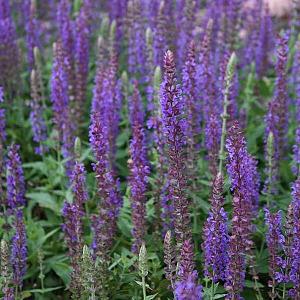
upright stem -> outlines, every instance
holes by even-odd
[[[146,300],[147,298],[146,291],[145,276],[142,276],[142,281],[143,295],[143,300]]]
[[[226,73],[225,78],[225,86],[224,95],[223,108],[223,112],[221,116],[222,118],[222,130],[220,146],[219,159],[219,173],[222,174],[223,164],[224,159],[225,161],[225,148],[226,128],[228,116],[228,115],[227,111],[229,103],[229,97],[230,89],[232,85],[232,80],[234,75],[234,71],[236,62],[236,56],[234,52],[233,52],[231,56],[227,65]]]
[[[229,86],[226,85],[224,95],[223,112],[221,116],[222,118],[222,131],[220,147],[219,158],[219,173],[223,174],[222,173],[223,166],[223,162],[225,159],[225,153],[224,149],[225,147],[226,129],[227,121],[228,117],[227,110],[229,103],[228,99],[229,93]]]

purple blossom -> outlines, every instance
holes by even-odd
[[[12,144],[8,150],[7,173],[7,204],[9,208],[13,210],[25,205],[25,185],[23,172],[21,159],[19,153],[20,148],[17,144]]]
[[[196,271],[193,269],[195,269],[194,256],[194,247],[193,243],[191,239],[189,239],[184,241],[182,245],[180,250],[180,254],[178,272],[178,278],[181,280],[186,280],[190,277],[192,277],[196,280],[198,275]]]
[[[176,49],[178,64],[180,67],[184,64],[184,60],[187,54],[186,52],[187,46],[190,42],[193,37],[193,33],[195,18],[195,1],[178,1],[176,4],[176,12],[177,14],[176,19],[177,25],[176,23],[177,29],[176,27],[178,33],[177,38],[177,45]]]
[[[74,201],[78,206],[82,207],[85,202],[86,202],[88,198],[88,194],[86,188],[86,171],[83,164],[78,162],[76,162],[74,166],[73,172],[71,177],[72,183],[72,189],[74,196]]]
[[[146,232],[146,197],[148,178],[150,171],[149,163],[147,157],[146,139],[144,125],[144,111],[143,111],[141,98],[138,90],[137,81],[134,84],[134,91],[129,103],[130,119],[132,131],[132,138],[130,144],[130,158],[129,166],[130,172],[129,183],[131,195],[132,209],[132,218],[133,228],[132,233],[134,240],[132,247],[133,253],[138,253],[139,250],[143,242]]]
[[[73,101],[74,99],[75,74],[75,37],[74,39],[75,31],[75,27],[70,17],[71,11],[71,5],[69,0],[59,0],[57,7],[57,20],[59,35],[59,40],[61,44],[61,48],[64,56],[64,60],[63,62],[66,74],[65,73],[67,84],[67,90],[69,94],[70,100]]]
[[[68,160],[66,166],[67,170],[67,174],[70,175],[72,170],[73,146],[74,142],[73,131],[73,126],[71,122],[69,109],[68,84],[65,72],[64,63],[65,58],[63,52],[61,44],[58,42],[54,47],[54,59],[52,69],[51,82],[50,84],[51,94],[50,98],[52,103],[54,123],[59,135],[59,141],[61,145],[63,157]]]
[[[48,151],[47,147],[43,144],[47,138],[47,129],[44,117],[43,116],[43,112],[44,112],[42,104],[42,93],[41,88],[39,84],[38,75],[36,70],[32,70],[31,75],[31,97],[32,99],[30,103],[31,108],[30,117],[31,124],[33,133],[33,141],[39,144],[35,149],[35,153],[41,155]]]
[[[197,84],[196,82],[197,90],[197,96],[201,98],[202,114],[204,119],[205,133],[205,147],[208,153],[209,165],[209,169],[215,177],[217,170],[219,146],[221,135],[221,118],[219,118],[221,110],[221,101],[217,98],[214,76],[214,69],[211,63],[212,55],[211,51],[212,41],[212,23],[210,19],[207,25],[207,29],[202,41],[199,58],[199,63],[197,66]],[[198,124],[200,121],[198,118]]]
[[[274,96],[271,102],[269,103],[268,112],[265,118],[266,122],[265,138],[265,142],[267,146],[267,138],[270,132],[274,133],[273,134],[274,142],[274,163],[272,175],[272,181],[275,182],[278,178],[278,165],[280,161],[283,157],[286,143],[286,138],[288,126],[288,105],[287,82],[286,68],[288,55],[288,40],[287,35],[279,38],[278,42],[277,53],[276,73],[277,77],[276,79]],[[267,186],[273,183],[267,181],[265,184]],[[267,154],[267,148],[266,151]]]
[[[256,58],[256,55],[259,42],[260,29],[260,25],[262,21],[262,15],[263,1],[261,0],[256,0],[252,2],[254,3],[251,7],[247,8],[248,12],[250,12],[245,15],[245,23],[247,34],[245,44],[243,51],[244,51],[242,65],[247,68]]]
[[[163,64],[163,55],[167,49],[166,41],[167,39],[166,34],[167,36],[167,23],[165,3],[164,1],[161,1],[158,10],[155,22],[155,26],[153,38],[154,63],[155,66],[162,66]]]
[[[211,208],[207,219],[204,225],[203,234],[203,244],[202,244],[204,260],[204,275],[215,282],[226,279],[225,274],[226,267],[229,259],[228,254],[228,245],[229,239],[227,225],[228,217],[223,207],[224,201],[223,194],[223,177],[219,172],[215,178],[213,184],[211,200]]]
[[[193,269],[195,269],[194,256],[193,244],[191,240],[185,240],[181,248],[180,253],[180,257],[178,274],[179,280],[175,284],[174,293],[176,300],[181,300],[196,299],[194,300],[202,299],[202,293],[201,295],[202,287],[197,284],[197,272]]]
[[[110,159],[111,154],[108,140],[109,129],[108,131],[108,126],[103,120],[102,115],[98,112],[92,113],[92,121],[89,132],[91,148],[92,148],[96,161],[93,165],[93,169],[96,174],[98,189],[98,193],[101,198],[101,201],[98,206],[99,214],[92,216],[92,224],[94,236],[93,246],[96,254],[103,258],[103,257],[107,257],[109,251],[112,245],[116,228],[116,223],[122,203],[122,199],[119,190],[119,180],[115,178],[115,173],[112,167]]]
[[[172,52],[168,50],[165,55],[165,60],[164,65],[165,69],[164,80],[161,86],[161,93],[162,121],[165,139],[165,141],[168,147],[168,156],[169,166],[167,178],[167,197],[173,202],[169,205],[174,206],[174,212],[173,216],[175,224],[175,232],[177,241],[179,244],[190,237],[191,233],[189,225],[190,221],[189,208],[189,202],[186,193],[186,182],[185,157],[184,152],[185,148],[186,138],[184,134],[186,129],[186,121],[183,117],[183,113],[184,111],[181,91],[177,83],[174,56]],[[163,207],[164,211],[168,211],[168,207]]]
[[[77,253],[81,245],[82,247],[82,222],[81,220],[83,216],[83,212],[81,207],[75,203],[70,203],[66,201],[65,202],[62,210],[62,214],[64,218],[64,223],[62,226],[65,236],[66,243],[68,247],[69,251],[69,255],[71,259],[71,263],[74,264],[79,257],[77,256],[81,253]]]
[[[89,12],[82,7],[76,20],[75,52],[76,78],[75,92],[76,96],[76,104],[75,104],[78,121],[82,120],[82,113],[83,115],[86,100],[87,84],[89,65],[89,39],[90,35],[89,22]]]
[[[4,143],[6,140],[6,117],[5,119],[6,112],[4,108],[1,108],[0,111],[0,144],[2,149],[4,145]],[[0,87],[0,104],[4,102],[4,91],[2,87]]]
[[[293,201],[291,205],[293,213],[291,214],[292,220],[288,220],[292,225],[292,233],[290,257],[290,267],[289,278],[293,285],[293,288],[289,291],[289,295],[294,299],[298,299],[300,296],[300,259],[299,261],[300,253],[300,180],[299,177],[293,185],[292,190]]]
[[[19,50],[17,44],[17,37],[15,25],[11,15],[11,13],[9,1],[5,0],[0,0],[0,45],[1,43],[0,52],[0,67],[1,71],[0,80],[0,85],[4,87],[7,92],[13,92],[12,87],[18,77],[19,59]]]
[[[298,175],[300,166],[300,76],[298,75],[300,70],[300,41],[297,41],[295,48],[296,50],[294,58],[293,74],[295,74],[294,82],[296,97],[296,102],[295,100],[296,108],[296,117],[297,127],[295,137],[295,143],[293,147],[293,162],[294,164],[292,168],[294,172],[294,173]]]
[[[274,40],[273,27],[272,20],[270,15],[268,6],[265,6],[261,19],[258,39],[257,42],[258,44],[256,50],[256,70],[259,77],[261,77],[265,74],[267,69],[270,64],[270,59],[269,57],[274,47]]]
[[[280,254],[283,249],[285,241],[284,235],[282,233],[282,226],[281,213],[280,211],[276,213],[272,213],[267,209],[265,207],[265,221],[268,227],[268,231],[266,236],[269,254],[269,273],[272,280],[269,282],[268,286],[272,287],[272,296],[275,297],[274,291],[275,285],[283,281],[284,277],[282,270],[285,266],[284,265],[284,261]]]
[[[35,47],[39,47],[39,26],[38,21],[36,15],[36,9],[34,1],[26,0],[24,5],[26,10],[25,15],[29,17],[26,18],[25,30],[26,28],[26,32],[27,52],[28,62],[30,69],[33,69],[34,65],[34,52],[33,52]]]
[[[175,286],[175,292],[174,290],[175,299],[178,300],[201,300],[202,298],[202,286],[197,284],[194,279],[193,276],[191,276],[185,280],[177,282]]]
[[[188,48],[187,56],[183,70],[182,80],[184,85],[182,86],[183,92],[183,100],[185,104],[186,109],[187,123],[186,134],[187,138],[188,156],[188,162],[189,174],[193,180],[196,175],[197,155],[199,146],[200,124],[200,106],[196,94],[196,62],[195,45],[194,41],[191,41]]]
[[[131,75],[137,78],[140,78],[143,83],[144,79],[143,77],[145,73],[145,69],[144,67],[146,50],[145,29],[143,25],[141,13],[141,4],[139,0],[134,2],[129,0],[127,12],[128,16],[128,35],[129,33],[128,40],[128,69]]]
[[[232,232],[229,241],[229,261],[227,266],[225,287],[228,292],[227,299],[238,299],[237,297],[243,289],[246,270],[246,256],[249,252],[253,244],[251,240],[251,234],[253,230],[252,220],[254,213],[258,195],[258,175],[256,169],[256,163],[248,153],[246,147],[246,142],[242,134],[241,130],[236,120],[228,132],[228,137],[226,143],[226,147],[228,151],[228,156],[227,171],[230,177],[233,194],[233,205]]]
[[[26,271],[27,250],[27,246],[25,226],[22,211],[18,208],[15,212],[15,220],[14,224],[15,232],[11,242],[12,246],[11,255],[11,263],[13,271],[13,283],[20,288],[22,287],[23,276],[25,275]]]

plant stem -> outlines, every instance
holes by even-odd
[[[213,300],[214,299],[215,289],[214,280],[212,280],[211,291],[210,299]]]
[[[222,173],[223,166],[223,162],[225,159],[225,148],[226,128],[228,116],[227,110],[229,103],[229,97],[230,89],[232,85],[232,80],[234,75],[234,71],[236,62],[236,57],[235,53],[232,53],[232,54],[227,65],[226,73],[225,78],[225,86],[224,95],[223,108],[223,112],[221,116],[222,118],[222,130],[220,146],[219,159],[219,173],[223,174]]]
[[[147,297],[146,292],[146,291],[145,276],[142,276],[142,281],[143,295],[143,299],[146,300]]]

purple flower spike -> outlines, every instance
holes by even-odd
[[[75,40],[74,36],[75,32],[75,27],[72,21],[70,16],[71,12],[71,4],[69,0],[59,0],[57,8],[57,20],[59,36],[59,42],[60,40],[62,50],[64,54],[64,66],[66,73],[66,79],[68,83],[67,86],[67,90],[69,94],[70,100],[73,101],[74,99],[75,75]]]
[[[7,92],[12,92],[12,83],[14,83],[18,77],[19,59],[19,50],[17,44],[17,37],[15,25],[11,13],[9,1],[5,0],[0,0],[0,42],[1,46],[0,57],[0,67],[1,71],[0,78],[0,85],[5,88]]]
[[[284,277],[282,270],[284,266],[284,261],[279,253],[283,250],[285,239],[282,233],[282,228],[281,213],[280,211],[276,213],[272,214],[268,209],[265,209],[265,221],[268,227],[267,237],[266,235],[269,254],[269,273],[272,280],[267,285],[273,289],[270,293],[270,296],[272,299],[276,297],[274,291],[276,284],[277,284],[283,281]]]
[[[76,20],[76,29],[75,52],[76,76],[76,83],[75,88],[76,100],[75,107],[76,111],[76,115],[78,122],[82,120],[84,109],[86,102],[87,80],[88,76],[89,56],[89,41],[90,31],[89,26],[88,11],[82,7]]]
[[[23,172],[21,159],[19,155],[19,146],[14,144],[8,149],[7,174],[7,204],[9,208],[13,210],[25,205],[25,185]]]
[[[259,33],[259,37],[257,43],[258,43],[256,53],[256,69],[258,76],[261,77],[266,73],[270,64],[270,59],[269,57],[274,47],[274,37],[272,20],[270,14],[268,6],[265,6],[264,10],[263,11],[263,15],[261,19]]]
[[[74,202],[80,207],[82,207],[85,202],[86,202],[88,198],[88,194],[86,188],[86,171],[83,164],[78,162],[76,162],[74,168],[71,179],[72,181],[72,189],[74,196],[75,200]]]
[[[185,240],[181,248],[180,253],[180,258],[178,274],[179,280],[175,284],[174,294],[176,299],[184,300],[193,299],[197,300],[202,299],[202,287],[197,284],[197,279],[198,275],[196,270],[195,272],[194,253],[193,244],[191,240]]]
[[[276,81],[275,88],[274,96],[272,100],[269,104],[268,112],[265,118],[266,120],[265,141],[267,146],[267,139],[271,131],[273,133],[274,143],[274,165],[273,176],[272,181],[276,181],[279,175],[278,170],[280,160],[284,157],[284,151],[285,149],[287,132],[289,120],[288,119],[288,105],[287,82],[287,77],[286,70],[288,55],[288,36],[284,36],[279,38],[278,42],[277,53],[276,73],[277,77]],[[272,185],[272,182],[266,182],[266,186]],[[267,148],[266,151],[267,154]]]
[[[26,15],[28,15],[25,26],[26,30],[26,35],[28,63],[30,70],[32,70],[34,66],[34,47],[39,47],[39,25],[36,16],[36,9],[34,1],[27,0],[26,8]]]
[[[293,82],[295,87],[296,99],[295,103],[296,105],[296,118],[297,126],[295,139],[295,143],[293,147],[293,164],[294,164],[292,168],[293,172],[297,175],[299,175],[300,165],[300,75],[299,77],[300,69],[300,41],[297,41],[296,45],[295,46],[296,50],[294,58],[293,74],[295,74],[294,82]]]
[[[155,66],[162,66],[163,64],[163,55],[167,49],[166,41],[167,39],[167,30],[166,26],[167,21],[166,14],[165,1],[161,1],[158,10],[156,18],[154,33],[153,38],[154,61]]]
[[[240,292],[243,290],[246,270],[246,256],[249,252],[253,244],[251,240],[251,234],[253,230],[252,220],[255,211],[258,194],[258,183],[257,178],[259,178],[256,169],[256,164],[252,157],[248,154],[246,147],[246,142],[242,134],[241,130],[236,120],[228,132],[228,137],[226,143],[226,147],[228,151],[228,157],[227,170],[231,180],[231,186],[233,193],[233,206],[232,231],[229,242],[229,261],[227,266],[225,287],[228,292],[227,299],[238,299]]]
[[[293,288],[289,292],[289,294],[292,299],[296,299],[300,298],[300,258],[299,260],[300,254],[300,180],[299,177],[293,185],[292,189],[292,193],[293,199],[291,204],[291,208],[293,212],[291,215],[292,220],[286,220],[292,224],[292,239],[290,252],[289,259],[291,263],[290,264],[289,280],[293,283]]]
[[[165,55],[164,65],[165,69],[164,80],[161,86],[161,96],[162,120],[165,139],[168,149],[168,156],[169,166],[167,178],[168,182],[167,187],[167,196],[172,202],[171,204],[174,208],[174,212],[173,216],[175,225],[175,231],[177,243],[180,244],[185,240],[191,237],[189,206],[189,202],[186,193],[186,181],[185,158],[184,151],[186,140],[184,133],[186,129],[186,121],[183,117],[184,108],[180,89],[177,83],[174,56],[172,52],[168,50]],[[163,207],[164,211],[168,211],[168,207]]]
[[[63,53],[62,45],[58,41],[58,43],[54,45],[54,59],[52,68],[51,85],[51,98],[53,110],[54,123],[59,135],[59,141],[61,145],[63,157],[68,160],[66,167],[67,171],[67,175],[71,175],[73,163],[72,161],[73,157],[73,150],[74,140],[73,133],[74,129],[70,117],[69,105],[68,88],[68,83],[65,71],[64,65],[64,61],[65,57]]]
[[[31,97],[32,99],[30,105],[31,107],[30,118],[33,134],[33,141],[39,144],[35,149],[35,153],[41,155],[48,151],[47,147],[43,143],[47,138],[47,128],[45,123],[45,119],[43,118],[42,95],[40,88],[39,82],[38,75],[36,70],[32,70],[31,75]]]
[[[189,276],[186,280],[182,281],[176,283],[175,288],[174,294],[176,300],[201,300],[202,298],[202,286],[197,284],[194,279],[193,276]]]
[[[23,276],[25,275],[26,271],[27,248],[26,234],[24,220],[22,211],[18,208],[15,213],[15,224],[14,222],[15,233],[12,239],[11,261],[13,272],[13,282],[18,288],[22,287]]]
[[[112,245],[116,228],[116,224],[120,209],[122,205],[122,199],[119,190],[119,180],[115,178],[115,173],[112,167],[110,159],[111,154],[109,144],[109,131],[100,113],[97,112],[92,114],[92,122],[89,134],[91,147],[93,151],[96,161],[93,165],[93,169],[96,174],[98,189],[98,193],[101,198],[101,201],[98,207],[99,211],[98,215],[94,215],[92,218],[92,222],[94,237],[93,245],[95,253],[102,258],[107,258],[108,253]]]
[[[137,254],[144,240],[146,232],[146,197],[148,177],[150,173],[149,163],[147,157],[146,139],[144,125],[144,111],[143,111],[141,98],[138,90],[137,81],[134,84],[134,90],[129,105],[131,126],[132,128],[132,138],[130,144],[130,152],[131,158],[129,164],[130,174],[129,183],[131,190],[132,212],[132,218],[133,228],[132,233],[134,240],[132,247],[132,251]]]
[[[62,210],[62,214],[64,218],[65,222],[62,226],[64,232],[67,245],[69,250],[69,254],[71,259],[72,265],[74,264],[79,257],[78,249],[82,243],[82,226],[81,219],[83,216],[82,208],[80,208],[77,204],[73,203],[65,202]]]
[[[186,61],[183,70],[183,97],[186,108],[187,120],[187,126],[186,130],[188,153],[188,158],[189,176],[194,179],[196,175],[197,156],[197,152],[199,144],[200,124],[200,109],[199,104],[197,100],[196,93],[196,63],[195,44],[192,40],[189,45],[188,50]]]
[[[228,220],[227,215],[223,207],[224,199],[222,195],[223,191],[223,176],[218,173],[214,180],[213,184],[211,200],[211,208],[207,219],[204,226],[203,235],[203,242],[202,246],[204,254],[204,275],[209,278],[215,282],[226,279],[225,274],[226,267],[228,263],[228,246],[229,238],[227,226],[227,222]]]

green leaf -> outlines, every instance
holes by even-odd
[[[40,207],[46,208],[50,209],[56,213],[56,214],[61,215],[61,211],[60,207],[57,202],[56,198],[51,195],[48,193],[41,192],[38,192],[34,193],[28,193],[27,192],[26,197],[33,200],[37,203],[38,203]]]
[[[212,299],[219,299],[223,298],[228,294],[218,294],[214,295],[214,298]]]
[[[159,294],[155,293],[157,294],[151,295],[146,296],[146,299],[149,300],[155,299],[155,297]]]
[[[249,288],[251,288],[255,287],[255,282],[248,280],[245,281],[245,286]],[[265,287],[260,283],[258,282],[256,283],[257,287],[261,288]]]
[[[31,293],[39,293],[43,294],[51,292],[65,287],[61,286],[58,286],[60,287],[47,288],[41,289],[34,289],[27,291],[24,292]]]
[[[52,264],[51,267],[58,276],[63,280],[67,286],[70,280],[71,267],[67,264],[62,262],[59,262]]]

